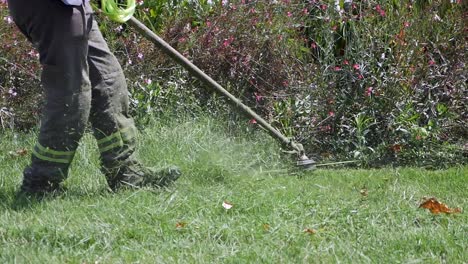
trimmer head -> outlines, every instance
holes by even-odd
[[[303,156],[300,156],[296,163],[297,166],[305,170],[314,170],[316,167],[316,162],[312,159],[309,158],[305,155],[301,155]]]

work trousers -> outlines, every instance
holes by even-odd
[[[133,119],[129,115],[129,100],[125,77],[117,59],[110,51],[93,17],[93,12],[88,2],[80,6],[67,6],[59,0],[8,0],[11,16],[19,28],[38,50],[42,67],[41,81],[45,94],[45,104],[43,109],[38,140],[32,152],[31,164],[25,169],[23,185],[40,186],[46,182],[59,183],[67,177],[69,167],[87,124],[90,121],[100,151],[103,168],[108,180],[112,181],[121,167],[134,161],[135,137],[136,130]]]

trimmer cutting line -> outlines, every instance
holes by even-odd
[[[135,0],[127,0],[126,5],[117,3],[116,0],[101,0],[101,7],[104,14],[114,21],[122,23],[126,22],[130,25],[145,37],[152,42],[164,53],[173,59],[206,85],[227,98],[229,103],[251,118],[255,119],[271,136],[280,142],[283,148],[287,149],[289,153],[297,154],[297,158],[296,165],[307,170],[313,169],[317,166],[325,166],[356,162],[354,161],[322,164],[318,164],[312,159],[307,156],[302,145],[288,138],[270,124],[250,108],[244,104],[240,100],[230,93],[200,69],[162,39],[149,29],[140,21],[133,17],[135,9]]]

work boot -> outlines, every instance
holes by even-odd
[[[37,170],[34,170],[28,167],[24,171],[24,175],[21,187],[20,186],[19,192],[25,195],[32,196],[43,196],[49,194],[63,192],[64,188],[61,186],[60,181],[54,181],[50,179],[46,179],[43,175],[37,174]]]
[[[115,191],[124,187],[137,188],[144,187],[144,186],[160,188],[167,187],[178,179],[181,175],[180,169],[176,166],[172,166],[165,168],[157,170],[152,168],[148,168],[143,166],[139,164],[132,164],[124,167],[119,170],[116,177],[113,179],[108,179],[108,183],[110,188]]]
[[[60,184],[53,183],[51,182],[47,182],[39,184],[32,185],[28,184],[25,184],[24,181],[20,188],[19,192],[30,195],[34,195],[39,196],[57,192],[61,192],[63,189]]]
[[[66,189],[60,184],[55,184],[48,182],[45,184],[31,186],[33,185],[25,184],[23,180],[23,183],[20,188],[16,193],[12,202],[11,207],[15,211],[24,209],[31,208],[48,198],[54,198],[63,193]]]

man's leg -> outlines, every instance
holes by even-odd
[[[61,1],[51,0],[9,0],[10,11],[17,25],[39,51],[41,63],[43,67],[41,79],[45,94],[45,105],[43,110],[38,141],[33,150],[31,164],[25,169],[22,187],[22,191],[30,193],[51,191],[57,187],[67,176],[69,166],[72,160],[88,119],[91,103],[91,92],[88,71],[87,55],[88,51],[87,39],[90,28],[91,14],[84,11],[83,7],[72,7],[64,5]]]
[[[135,137],[136,133],[136,128],[133,120],[129,115],[129,105],[128,92],[125,78],[119,62],[110,51],[97,25],[96,21],[93,21],[93,25],[90,33],[88,61],[90,69],[90,78],[92,86],[92,105],[90,119],[101,155],[102,169],[111,188],[117,184],[117,177],[121,168],[133,163],[135,159],[134,154],[136,141]]]
[[[124,74],[118,61],[110,51],[95,21],[90,32],[88,61],[90,69],[90,76],[92,87],[92,105],[90,118],[101,155],[102,168],[111,189],[115,190],[123,185],[138,186],[149,185],[164,186],[177,179],[180,175],[178,169],[174,167],[157,172],[144,167],[137,161],[134,154],[135,150],[137,130],[133,119],[129,114],[129,102],[127,85]]]

